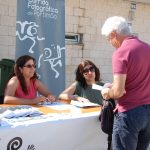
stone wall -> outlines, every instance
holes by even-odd
[[[16,45],[15,36],[15,32],[16,26],[15,28],[16,22],[16,0],[0,0],[0,59],[3,58],[9,58],[14,59],[15,51],[15,43]]]
[[[132,14],[128,14],[131,9],[131,2],[126,0],[65,0],[66,13],[65,17],[65,28],[67,34],[78,33],[83,34],[83,44],[66,44],[66,87],[74,81],[75,75],[74,73],[77,66],[82,59],[89,59],[93,61],[100,69],[101,75],[104,82],[112,82],[111,63],[111,57],[114,49],[101,34],[101,28],[106,18],[112,16],[117,15],[122,16],[129,20],[132,25],[133,29],[133,33],[137,35],[146,42],[150,43],[150,15],[149,17],[150,11],[150,4],[138,3],[136,5],[136,9],[132,11]],[[0,58],[9,58],[14,59],[15,55],[15,32],[16,10],[16,0],[0,0]]]
[[[111,57],[114,49],[102,35],[101,37],[101,28],[106,18],[112,16],[117,15],[125,17],[132,25],[133,29],[133,33],[137,35],[146,42],[150,43],[150,27],[149,29],[150,21],[150,5],[148,4],[136,3],[136,9],[131,11],[131,2],[126,0],[70,0],[66,0],[66,33],[83,33],[83,45],[66,45],[66,80],[67,86],[73,81],[75,77],[73,73],[76,67],[82,59],[89,59],[93,61],[100,69],[101,74],[104,82],[112,82]],[[129,11],[133,13],[129,15]]]

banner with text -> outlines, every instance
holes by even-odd
[[[36,59],[37,73],[39,75],[39,79],[46,85],[51,92],[57,96],[65,87],[65,4],[64,0],[17,0],[17,9],[16,32],[16,60],[19,56],[27,54],[34,57]]]

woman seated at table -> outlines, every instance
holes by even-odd
[[[73,83],[59,95],[59,99],[66,100],[76,100],[82,102],[90,102],[88,101],[102,105],[102,97],[100,91],[93,89],[92,88],[92,84],[103,85],[105,85],[101,82],[100,81],[100,72],[99,70],[94,63],[89,60],[83,60],[78,66],[76,70],[76,81]]]
[[[24,105],[33,104],[37,104],[41,102],[50,101],[52,102],[55,101],[55,97],[52,94],[43,84],[40,80],[38,80],[36,72],[36,62],[34,58],[28,55],[25,55],[18,58],[14,66],[14,72],[12,75],[12,76],[8,82],[7,86],[5,90],[5,94],[4,101],[5,104],[26,104]],[[37,96],[37,92],[39,92],[39,93],[44,96]]]

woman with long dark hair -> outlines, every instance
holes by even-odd
[[[100,76],[100,72],[98,68],[92,61],[88,60],[83,60],[78,66],[76,70],[76,81],[72,84],[65,90],[59,95],[59,98],[65,100],[77,100],[83,102],[89,102],[89,101],[94,103],[98,103],[98,104],[102,105],[102,99],[100,91],[93,89],[92,88],[92,84],[104,85],[101,81]]]
[[[16,62],[14,66],[14,72],[11,77],[6,87],[5,92],[4,103],[11,104],[37,104],[41,102],[48,101],[55,101],[55,97],[53,96],[51,92],[48,91],[48,90],[40,80],[39,81],[36,72],[36,62],[34,58],[28,55],[24,55],[20,57],[19,57]],[[37,96],[37,92],[38,92],[43,96]]]

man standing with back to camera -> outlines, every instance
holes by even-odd
[[[150,45],[143,42],[136,37],[132,35],[129,27],[127,21],[123,18],[118,16],[114,16],[107,19],[104,24],[102,28],[102,35],[106,35],[107,39],[116,49],[113,54],[112,58],[113,76],[113,82],[111,87],[103,89],[101,92],[104,99],[112,98],[117,100],[117,103],[115,111],[117,112],[114,119],[113,134],[112,144],[113,150],[150,150]]]

